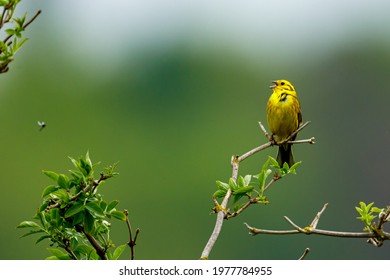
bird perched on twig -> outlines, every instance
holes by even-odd
[[[269,99],[267,106],[267,118],[269,129],[271,130],[273,139],[278,143],[285,140],[302,125],[302,117],[300,105],[297,94],[293,85],[288,80],[275,80],[270,87],[273,91]],[[285,162],[291,167],[295,163],[292,151],[292,144],[287,143],[279,145],[277,160],[281,168]],[[294,142],[296,135],[290,140]]]

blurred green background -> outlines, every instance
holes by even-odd
[[[0,111],[1,147],[1,218],[0,259],[44,259],[47,255],[48,242],[34,245],[35,237],[19,238],[25,231],[16,229],[19,222],[31,219],[41,201],[41,191],[52,182],[40,172],[45,169],[63,173],[72,168],[67,156],[78,157],[89,151],[93,161],[102,161],[101,168],[119,160],[119,175],[105,184],[102,191],[107,199],[120,199],[119,208],[128,209],[133,227],[140,227],[141,231],[136,248],[136,259],[198,259],[213,229],[216,217],[210,214],[212,206],[211,195],[216,189],[215,180],[227,181],[231,174],[230,157],[247,151],[266,141],[256,122],[266,123],[266,103],[270,94],[270,80],[288,78],[295,86],[299,94],[304,119],[312,122],[297,138],[317,137],[317,145],[298,145],[294,147],[296,159],[303,161],[296,174],[278,182],[267,193],[270,204],[266,206],[252,206],[240,216],[226,222],[210,258],[215,259],[297,259],[307,246],[312,249],[307,259],[389,259],[389,242],[380,248],[369,245],[362,239],[341,239],[318,236],[250,236],[243,223],[266,229],[291,229],[282,216],[287,216],[300,225],[307,226],[326,201],[329,205],[319,224],[319,228],[344,231],[361,231],[363,227],[355,209],[359,201],[374,202],[379,208],[389,204],[390,192],[388,175],[390,150],[389,76],[390,70],[390,1],[240,1],[234,4],[223,1],[118,1],[80,1],[23,1],[18,12],[33,15],[38,8],[44,12],[25,32],[29,40],[17,55],[8,73],[1,75]],[[268,155],[276,156],[276,147],[251,157],[240,166],[240,174],[257,174]],[[117,245],[129,240],[125,225],[114,221],[113,239]],[[38,120],[47,122],[47,127],[39,133]]]

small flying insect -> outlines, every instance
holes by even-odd
[[[39,131],[40,131],[44,128],[46,127],[46,123],[42,121],[39,121],[37,122],[39,127],[40,127]]]

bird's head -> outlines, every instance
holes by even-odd
[[[289,81],[285,80],[276,80],[271,82],[274,83],[269,87],[272,88],[274,90],[283,90],[294,91],[295,93],[295,89],[294,87]]]

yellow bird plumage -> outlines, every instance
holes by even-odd
[[[271,130],[274,140],[278,142],[285,140],[302,124],[302,117],[300,105],[297,94],[293,85],[288,80],[276,80],[271,87],[273,91],[269,99],[267,106],[267,118],[269,129]],[[279,145],[277,160],[280,166],[283,166],[284,162],[287,162],[290,167],[295,163],[292,151],[291,144]],[[290,140],[295,140],[296,136],[295,136]]]

